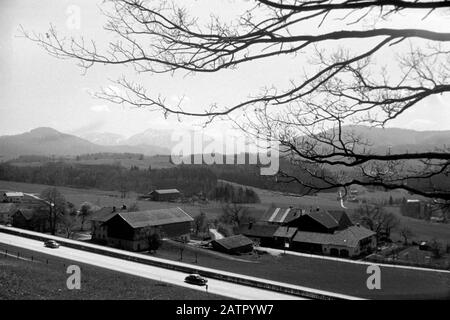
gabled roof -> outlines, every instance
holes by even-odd
[[[23,192],[7,192],[9,191],[5,192],[5,196],[10,197],[22,197],[24,196]]]
[[[341,210],[329,210],[328,212],[338,223],[340,228],[343,229],[348,227],[353,226],[353,224],[345,211]]]
[[[316,210],[312,210],[307,213],[306,214],[313,219],[318,222],[326,228],[331,229],[339,227],[339,223],[337,219],[327,211],[322,209],[318,209]]]
[[[260,221],[272,223],[287,223],[297,218],[306,212],[302,209],[289,207],[282,208],[280,207],[271,207],[264,213],[260,220]]]
[[[293,241],[295,242],[312,243],[326,245],[331,245],[351,247],[356,247],[359,241],[372,236],[376,234],[372,231],[363,227],[357,226],[352,226],[341,231],[337,232],[333,234],[313,232],[298,231],[294,237]]]
[[[158,190],[153,190],[150,194],[154,193],[163,194],[167,194],[180,193],[180,191],[176,189],[156,189]]]
[[[243,235],[236,235],[232,236],[212,241],[219,245],[228,250],[239,248],[244,246],[253,245],[253,241],[245,236]]]
[[[17,210],[15,214],[20,214],[27,220],[31,220],[33,218],[34,214],[34,210],[32,209],[19,209],[21,210]]]
[[[104,222],[108,220],[119,212],[121,211],[119,210],[117,210],[113,212],[113,207],[104,207],[99,210],[95,212],[94,213],[89,219],[89,220],[94,221]]]
[[[297,228],[293,227],[280,226],[276,231],[274,234],[274,237],[285,238],[289,238],[289,239],[293,237],[297,231]]]
[[[273,237],[274,234],[278,227],[277,225],[273,225],[265,223],[251,223],[247,224],[243,224],[239,229],[239,232],[244,235],[250,237]]]
[[[7,213],[12,212],[15,208],[16,205],[13,203],[0,203],[0,213]]]
[[[189,222],[194,221],[192,217],[179,207],[173,207],[175,208],[170,208],[153,210],[149,210],[133,212],[117,212],[117,215],[121,217],[125,221],[133,228],[140,228],[150,226],[156,226],[177,223],[185,222]],[[111,217],[107,220],[109,220],[113,217]]]

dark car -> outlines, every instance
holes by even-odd
[[[204,278],[198,274],[191,274],[185,278],[185,282],[192,284],[199,285],[201,285],[202,286],[207,284],[208,280]]]
[[[48,240],[44,241],[44,243],[45,247],[54,248],[59,248],[59,244],[54,240]]]

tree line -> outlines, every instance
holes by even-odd
[[[202,192],[206,194],[216,186],[217,180],[216,175],[212,171],[205,167],[199,166],[179,166],[174,168],[170,168],[154,170],[142,170],[135,168],[132,170],[116,165],[85,165],[69,164],[61,162],[55,163],[47,163],[40,166],[16,166],[8,164],[0,164],[0,180],[15,181],[19,182],[43,184],[57,186],[64,186],[80,188],[95,188],[105,190],[121,191],[123,193],[134,191],[140,193],[145,193],[155,188],[176,188],[183,192],[186,196]]]
[[[253,189],[234,186],[228,183],[218,183],[218,185],[208,194],[208,198],[212,200],[217,200],[221,202],[232,203],[260,203],[259,197]]]

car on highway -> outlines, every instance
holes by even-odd
[[[44,243],[45,247],[54,248],[59,248],[60,245],[54,240],[45,240]]]
[[[208,280],[196,273],[188,275],[185,279],[185,282],[192,284],[198,285],[202,286],[207,284]]]

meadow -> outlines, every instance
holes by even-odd
[[[56,299],[61,300],[69,299],[86,300],[148,300],[152,299],[165,300],[187,300],[222,299],[222,297],[161,282],[130,275],[64,259],[7,245],[1,243],[0,248],[0,300]],[[81,290],[69,290],[66,285],[67,278],[66,267],[74,263],[79,266],[82,272],[81,283]],[[11,256],[4,256],[5,248]],[[14,257],[19,251],[21,259]],[[33,255],[33,261],[30,260]]]

